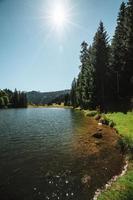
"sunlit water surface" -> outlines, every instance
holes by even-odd
[[[0,199],[5,200],[48,200],[46,199],[54,200],[58,199],[65,200],[88,200],[91,193],[93,192],[89,190],[89,186],[85,186],[82,182],[83,178],[88,174],[88,170],[92,168],[89,175],[93,174],[94,177],[95,172],[93,169],[93,162],[79,157],[75,147],[76,142],[80,139],[80,136],[84,134],[89,128],[88,121],[79,111],[74,111],[70,109],[48,109],[37,108],[33,109],[20,109],[0,110]],[[92,185],[91,190],[94,189]]]

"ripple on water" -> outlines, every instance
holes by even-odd
[[[46,199],[55,200],[59,199],[62,200],[86,200],[90,199],[94,193],[94,191],[111,178],[118,170],[122,162],[120,152],[119,154],[119,149],[112,145],[106,136],[112,133],[103,134],[102,142],[100,141],[93,141],[91,134],[95,132],[97,128],[96,124],[84,117],[81,112],[75,111],[68,109],[11,109],[9,110],[1,110],[0,113],[0,199],[5,200],[48,200]],[[111,137],[116,139],[116,137],[113,133]],[[107,144],[104,149],[102,144]]]

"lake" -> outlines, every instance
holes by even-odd
[[[102,162],[98,156],[99,155],[92,154],[91,151],[87,152],[88,144],[84,145],[88,139],[88,131],[90,134],[93,130],[91,118],[89,121],[80,111],[75,111],[71,109],[41,108],[34,108],[30,109],[10,109],[0,110],[0,199],[5,200],[48,200],[46,199],[54,200],[58,199],[65,200],[87,200],[91,199],[96,189],[101,186],[119,170],[116,168],[109,169],[110,166],[109,161],[113,162],[117,162],[117,168],[121,165],[122,158],[117,159],[117,153],[114,157],[109,154],[111,153],[102,154]],[[104,159],[109,157],[108,162],[103,162]],[[105,170],[106,166],[109,168]]]

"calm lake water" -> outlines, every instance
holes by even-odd
[[[90,162],[88,157],[81,158],[75,147],[75,145],[86,132],[89,127],[88,120],[83,116],[81,112],[70,110],[72,109],[57,109],[53,108],[43,109],[36,108],[34,109],[20,109],[0,110],[0,200],[48,200],[46,199],[54,200],[58,199],[65,200],[86,200],[91,199],[95,185],[93,182],[91,189],[83,184],[84,180],[88,173],[88,169],[90,176],[87,180],[89,181],[91,176],[95,176],[95,171],[93,170],[93,166],[95,158]]]

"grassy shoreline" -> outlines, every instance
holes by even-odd
[[[119,113],[109,113],[103,116],[115,123],[115,128],[121,136],[122,138],[122,140],[121,141],[124,146],[126,150],[126,155],[128,159],[128,167],[127,172],[123,176],[118,178],[108,189],[103,192],[98,196],[97,200],[133,200],[133,112],[127,112],[126,114],[118,112]],[[88,116],[95,116],[96,112],[94,111],[84,111],[84,113]]]
[[[115,128],[119,131],[118,132],[122,137],[123,142],[127,149],[127,156],[129,160],[129,164],[128,169],[125,175],[119,178],[118,179],[117,181],[112,184],[111,188],[108,189],[104,192],[98,197],[98,200],[132,200],[133,198],[133,159],[132,155],[133,145],[133,112],[129,112],[125,114],[123,113],[110,113],[106,115],[109,119],[113,120],[116,124]]]

